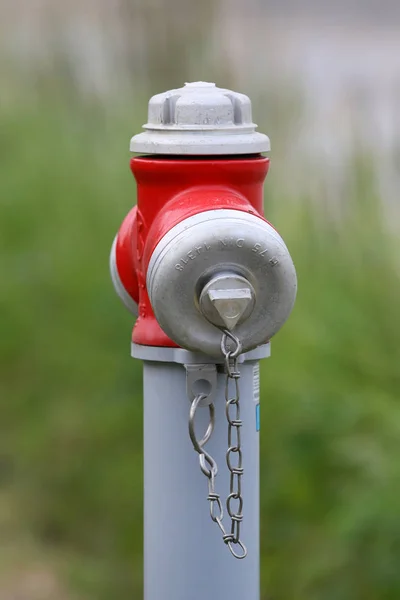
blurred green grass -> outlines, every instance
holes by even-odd
[[[1,108],[0,177],[1,184],[0,259],[3,275],[1,290],[0,506],[9,517],[2,536],[5,550],[28,531],[35,555],[53,563],[71,593],[86,599],[141,598],[142,583],[142,410],[141,365],[128,356],[132,321],[115,296],[108,275],[108,254],[115,232],[135,198],[127,148],[130,134],[139,129],[145,107],[106,106],[76,98],[55,84],[54,89],[37,89],[32,98],[17,95]],[[299,295],[291,320],[273,342],[273,356],[262,365],[262,570],[263,600],[397,600],[400,596],[400,518],[398,502],[400,491],[400,417],[399,404],[400,324],[398,315],[400,296],[398,243],[387,234],[370,160],[358,153],[350,170],[345,197],[335,215],[306,197],[286,198],[272,172],[266,187],[266,213],[285,238],[298,269]]]

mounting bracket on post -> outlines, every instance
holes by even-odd
[[[186,370],[186,389],[188,398],[191,402],[200,394],[204,394],[206,397],[199,402],[199,406],[207,406],[214,403],[216,397],[217,383],[217,369],[215,364],[205,364],[185,364],[184,366]]]

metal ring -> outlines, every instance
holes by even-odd
[[[189,434],[195,450],[200,454],[204,453],[203,452],[203,447],[209,440],[214,430],[215,422],[215,411],[214,406],[211,402],[208,407],[209,408],[210,420],[208,427],[202,439],[198,442],[194,429],[194,422],[197,409],[201,401],[207,397],[205,394],[198,394],[193,401],[190,408],[189,419]]]
[[[202,472],[208,479],[215,478],[218,473],[218,468],[216,463],[212,457],[208,453],[203,450],[199,455],[199,459],[200,467]],[[207,468],[206,464],[207,462],[210,468]]]
[[[211,519],[215,522],[222,522],[223,517],[224,513],[221,500],[219,495],[214,493],[215,494],[209,494],[208,499],[210,503],[210,513]],[[219,515],[215,515],[214,512],[214,506],[216,503],[219,511]]]
[[[229,469],[231,472],[235,469],[242,469],[243,460],[243,456],[242,449],[240,448],[234,447],[230,447],[227,452],[226,455],[226,459],[227,465]],[[235,466],[231,464],[232,457],[231,459],[232,454],[237,454],[237,465]]]
[[[243,509],[243,498],[239,493],[235,492],[228,495],[226,503],[227,511],[231,519],[237,520],[241,522],[243,519],[242,513]],[[238,501],[237,511],[235,513],[232,509],[231,504],[233,500]]]
[[[228,547],[234,557],[238,559],[242,559],[246,557],[247,555],[247,549],[246,547],[240,539],[236,544],[237,545],[242,549],[243,553],[241,554],[236,553],[233,548],[234,544],[234,542],[230,541],[227,542]]]
[[[235,359],[241,354],[242,350],[242,344],[238,338],[227,329],[222,329],[223,335],[221,341],[221,350],[223,355],[227,355],[227,358],[231,358]],[[233,342],[237,345],[235,350],[230,350],[226,353],[226,338],[229,338]]]

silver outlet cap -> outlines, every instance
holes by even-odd
[[[156,319],[164,332],[182,348],[221,358],[221,327],[233,330],[242,343],[243,352],[247,352],[267,342],[284,325],[294,305],[297,287],[296,271],[289,252],[282,238],[269,223],[254,215],[232,209],[215,209],[194,215],[175,225],[159,242],[153,252],[148,266],[146,282],[150,300]]]

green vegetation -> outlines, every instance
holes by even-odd
[[[29,100],[18,95],[3,106],[0,145],[1,216],[0,220],[1,306],[0,502],[2,542],[0,572],[14,568],[29,555],[52,566],[70,590],[68,597],[125,600],[141,597],[142,511],[142,434],[141,365],[128,357],[132,321],[115,296],[108,276],[108,255],[113,236],[134,199],[134,184],[128,168],[127,138],[139,127],[131,118],[132,111],[116,105],[107,108],[77,100],[73,95],[38,88]],[[340,214],[331,219],[306,198],[284,199],[273,176],[266,187],[268,215],[287,241],[298,270],[299,294],[292,318],[273,342],[273,357],[262,366],[262,560],[263,600],[397,600],[400,596],[400,410],[398,401],[400,385],[400,288],[397,247],[386,232],[368,160],[357,159]]]

